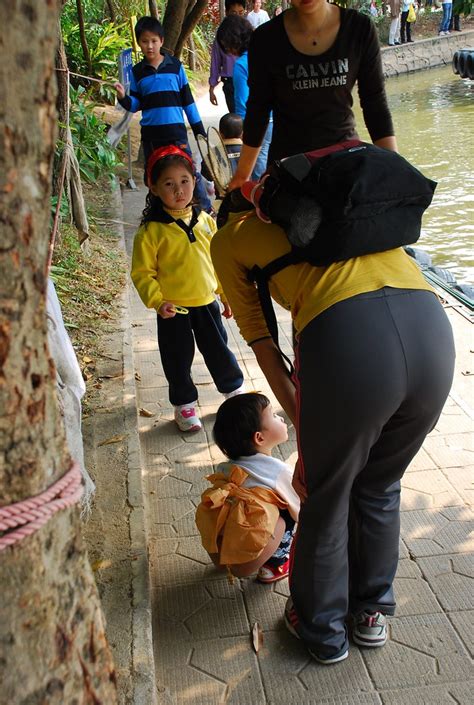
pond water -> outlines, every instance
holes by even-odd
[[[451,271],[459,283],[474,283],[474,82],[455,76],[449,66],[407,74],[387,79],[386,88],[395,127],[400,152],[428,177],[438,182],[432,204],[423,217],[422,235],[416,246],[431,254],[433,264]],[[361,113],[355,104],[357,123],[361,139],[369,140],[363,124]]]

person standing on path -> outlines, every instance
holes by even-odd
[[[233,82],[232,78],[234,65],[236,57],[226,52],[222,47],[216,37],[212,45],[211,54],[209,85],[209,96],[211,104],[217,106],[218,102],[214,90],[218,83],[222,81],[224,94],[229,113],[235,112]],[[226,17],[232,15],[245,16],[245,0],[225,0],[225,13]]]
[[[249,22],[244,18],[234,16],[226,18],[218,29],[217,37],[221,45],[225,47],[226,51],[236,57],[233,75],[235,111],[243,120],[245,118],[249,93],[248,82],[248,47],[254,30]],[[268,153],[273,131],[273,121],[271,116],[269,121],[251,177],[252,179],[257,180],[262,176],[267,167]]]
[[[140,17],[135,26],[136,39],[145,58],[133,66],[131,78],[130,95],[126,95],[124,85],[115,83],[118,101],[125,110],[133,113],[141,111],[141,139],[145,163],[145,182],[146,186],[147,161],[154,149],[172,144],[187,152],[191,157],[191,151],[184,119],[185,114],[195,137],[200,134],[205,136],[205,130],[193,97],[184,68],[179,60],[162,52],[164,37],[164,31],[160,22],[151,16]],[[207,211],[212,211],[212,206],[200,174],[196,173],[196,195],[202,208]]]
[[[388,42],[389,46],[392,46],[400,44],[400,16],[401,4],[400,0],[389,0],[389,4],[391,16],[391,21],[389,31],[389,38]]]
[[[323,0],[293,0],[292,7],[253,32],[248,51],[248,80],[249,94],[243,134],[243,147],[237,170],[229,186],[229,190],[239,187],[250,178],[273,110],[273,133],[268,158],[268,162],[357,137],[353,107],[352,91],[356,82],[365,123],[373,142],[378,146],[396,150],[393,125],[386,98],[379,43],[375,27],[371,19],[353,10],[344,9]]]
[[[174,408],[174,418],[179,429],[184,432],[194,432],[202,429],[196,408],[198,393],[192,378],[191,370],[196,343],[219,391],[227,398],[242,392],[243,376],[234,355],[227,346],[227,334],[221,320],[221,316],[215,294],[221,292],[212,265],[209,248],[211,239],[216,229],[215,221],[210,215],[193,206],[194,173],[192,159],[187,153],[174,146],[154,150],[148,161],[147,174],[150,189],[140,228],[134,237],[131,276],[140,297],[147,307],[156,310],[159,350],[164,372],[169,385],[169,399]],[[233,314],[224,298],[222,316],[229,318]]]
[[[264,23],[269,21],[270,17],[266,11],[262,9],[262,0],[253,0],[253,10],[247,14],[247,19],[251,24],[254,29],[258,27]]]
[[[442,0],[442,10],[443,12],[439,28],[439,36],[446,36],[450,34],[449,30],[452,14],[453,3],[452,0]]]

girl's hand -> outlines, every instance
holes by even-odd
[[[222,316],[227,319],[230,319],[232,316],[232,311],[228,303],[224,301],[222,301],[223,307]]]
[[[123,99],[126,95],[124,87],[121,83],[118,82],[114,84],[114,87],[117,93],[117,95],[119,99]]]
[[[173,303],[165,301],[158,309],[158,315],[164,319],[175,317],[176,313]]]

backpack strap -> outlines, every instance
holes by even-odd
[[[289,367],[288,373],[291,378],[294,373],[294,368],[292,362],[282,351],[279,344],[278,326],[275,313],[273,306],[268,283],[270,277],[288,266],[295,264],[301,261],[293,249],[291,251],[277,258],[263,267],[256,265],[249,271],[248,276],[249,280],[255,283],[256,285],[262,311],[270,334],[282,357]]]

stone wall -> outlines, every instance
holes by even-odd
[[[445,65],[451,65],[453,54],[458,50],[468,48],[474,48],[474,30],[456,32],[448,36],[436,37],[415,41],[411,43],[382,48],[382,56],[384,75],[388,77],[422,69]]]

